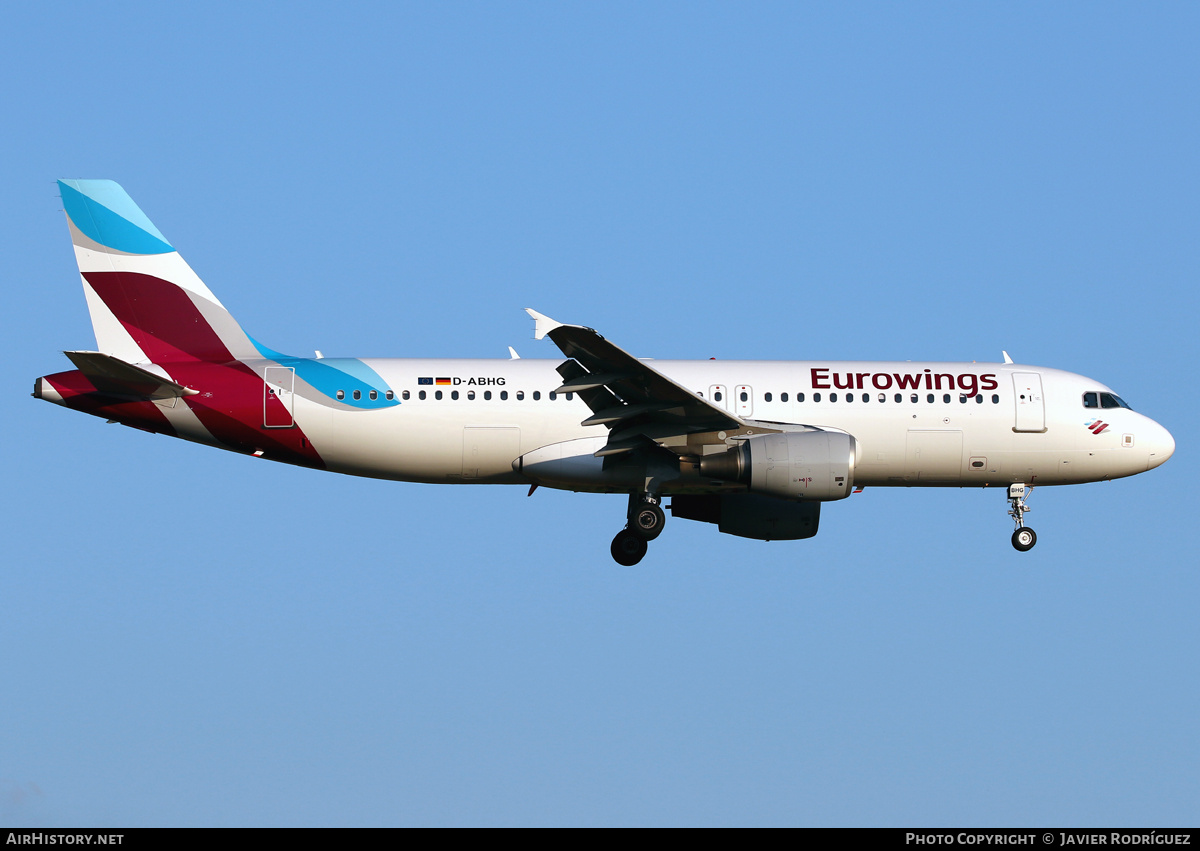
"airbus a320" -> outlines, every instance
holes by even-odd
[[[722,533],[762,540],[799,540],[817,534],[821,506],[865,487],[996,487],[1004,490],[1015,528],[1011,544],[1021,552],[1033,548],[1037,535],[1024,522],[1031,487],[1103,481],[1142,473],[1163,464],[1175,451],[1172,435],[1099,381],[1057,369],[1005,363],[640,360],[585,326],[559,323],[531,309],[537,339],[549,338],[561,352],[561,359],[393,359],[294,357],[274,351],[249,336],[121,187],[109,180],[61,180],[59,186],[96,340],[96,351],[65,351],[76,369],[37,378],[34,397],[118,423],[253,456],[332,472],[408,482],[518,485],[627,495],[626,523],[611,543],[612,557],[623,566],[637,564],[665,525],[664,497],[674,517],[715,524]]]

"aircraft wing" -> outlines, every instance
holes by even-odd
[[[561,324],[531,309],[526,310],[535,321],[535,338],[548,336],[569,359],[557,368],[564,381],[556,393],[576,392],[593,412],[581,425],[604,425],[610,429],[608,443],[594,454],[598,456],[617,455],[632,451],[652,441],[681,455],[704,453],[700,447],[706,444],[724,444],[726,438],[742,434],[775,431],[758,423],[749,423],[689,390],[607,340],[590,327]]]

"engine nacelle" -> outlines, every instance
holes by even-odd
[[[751,492],[786,499],[829,501],[846,498],[852,491],[858,443],[846,433],[826,431],[809,431],[766,434],[751,437],[724,453],[703,457],[700,466],[702,476],[745,484]]]

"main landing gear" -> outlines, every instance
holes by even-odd
[[[1014,520],[1016,527],[1011,539],[1013,547],[1021,552],[1025,552],[1033,548],[1037,540],[1036,533],[1030,528],[1024,526],[1023,517],[1026,512],[1031,510],[1025,503],[1028,496],[1033,488],[1022,483],[1009,485],[1008,494],[1008,500],[1010,504],[1009,514]]]
[[[648,550],[648,542],[658,537],[665,525],[666,518],[658,496],[644,494],[631,494],[627,513],[628,521],[626,527],[618,532],[611,545],[610,550],[615,561],[624,566],[633,566],[640,562]]]

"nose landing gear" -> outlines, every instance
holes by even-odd
[[[1020,552],[1025,552],[1033,548],[1037,540],[1036,533],[1030,528],[1024,526],[1023,517],[1026,512],[1031,510],[1025,503],[1033,488],[1022,483],[1018,483],[1009,485],[1008,494],[1008,500],[1010,504],[1009,514],[1014,520],[1016,527],[1011,539],[1013,547]]]
[[[624,566],[635,566],[645,555],[648,549],[648,542],[659,536],[665,525],[665,514],[661,506],[659,497],[648,493],[631,494],[627,513],[628,521],[626,527],[618,532],[611,545],[610,551],[615,561]]]

